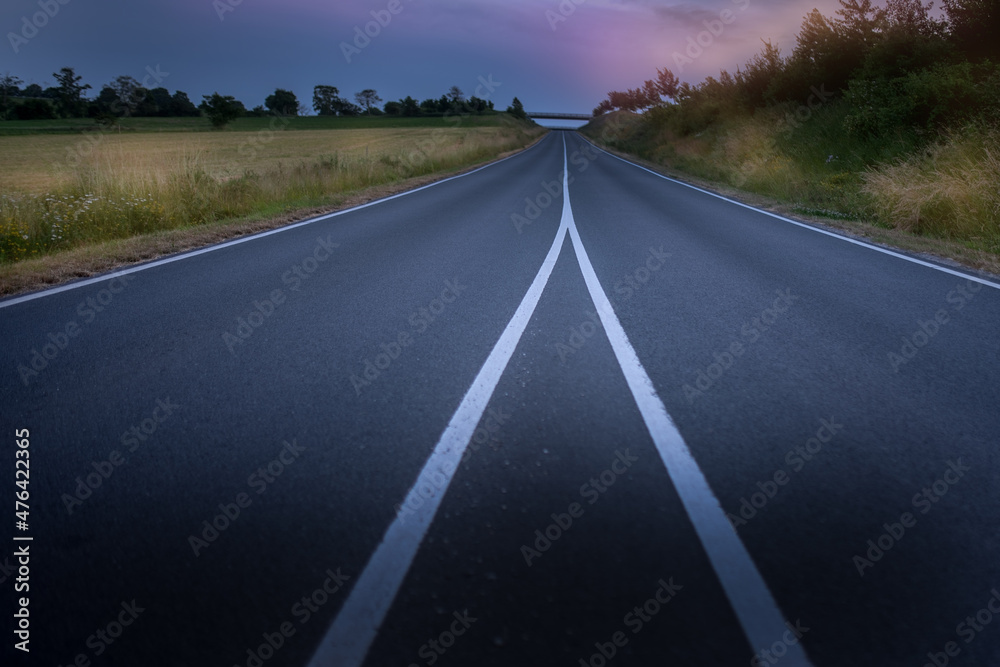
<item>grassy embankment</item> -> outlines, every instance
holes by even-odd
[[[788,108],[761,110],[751,116],[721,119],[697,133],[679,136],[654,112],[641,116],[620,111],[596,119],[582,131],[600,143],[708,184],[764,196],[759,202],[905,248],[947,256],[982,269],[1000,273],[1000,131],[984,126],[968,126],[964,130],[945,133],[922,145],[916,145],[905,136],[883,137],[878,142],[860,141],[844,130],[844,120],[852,110],[841,100],[813,112],[796,127],[786,121]]]
[[[784,54],[770,42],[734,71],[724,70],[697,83],[682,82],[677,75],[701,55],[692,48],[672,56],[679,73],[663,68],[637,88],[610,92],[595,112],[621,111],[599,120],[586,130],[592,136],[605,136],[609,145],[722,188],[736,188],[754,198],[766,198],[783,210],[817,219],[913,250],[936,252],[996,272],[1000,269],[1000,48],[994,37],[1000,25],[1000,5],[994,2],[946,2],[939,12],[921,0],[879,0],[841,3],[831,16],[814,9],[805,16],[795,42]],[[696,47],[706,38],[711,49],[712,34],[701,32]]]
[[[67,132],[67,121],[39,121],[35,134],[0,137],[0,295],[8,294],[256,231],[389,194],[525,147],[545,131],[540,127],[501,115],[465,118],[241,119],[223,132],[201,131],[208,123],[203,119],[129,119],[122,129]],[[0,124],[0,128],[25,128],[30,122]]]

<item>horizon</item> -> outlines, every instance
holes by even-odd
[[[515,1],[397,0],[351,1],[333,8],[304,0],[281,4],[252,4],[237,0],[187,0],[177,3],[155,2],[122,8],[93,7],[64,0],[14,0],[0,8],[0,24],[6,41],[0,71],[45,88],[55,85],[52,74],[68,65],[93,88],[85,92],[90,99],[117,76],[128,75],[153,87],[184,91],[195,104],[214,92],[233,96],[251,110],[278,88],[291,90],[310,112],[314,85],[334,85],[348,99],[363,89],[374,88],[385,102],[411,96],[419,101],[442,96],[455,84],[467,95],[489,100],[501,111],[517,96],[528,111],[588,113],[612,90],[637,86],[664,66],[692,84],[723,69],[732,70],[753,56],[767,39],[789,54],[805,14],[815,6],[828,17],[839,6],[837,0],[714,0],[708,3],[610,0]],[[156,32],[143,29],[150,24],[160,26]]]

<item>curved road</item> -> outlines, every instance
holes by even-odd
[[[1000,453],[1000,286],[984,277],[873,247],[753,209],[667,179],[596,149],[575,133],[553,132],[532,149],[472,173],[356,209],[0,304],[4,505],[14,509],[17,440],[31,453],[27,530],[5,517],[0,556],[6,664],[159,666],[482,665],[1000,665]],[[15,613],[29,595],[30,655],[16,650]],[[28,592],[16,592],[18,551],[29,548]]]

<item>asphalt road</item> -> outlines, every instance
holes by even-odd
[[[470,174],[344,213],[0,304],[3,503],[0,560],[5,665],[229,666],[412,665],[1000,665],[1000,408],[1000,286],[981,276],[875,248],[760,212],[661,177],[594,148],[576,134],[553,132],[534,148]],[[14,647],[22,598],[28,597],[30,654]],[[30,460],[29,483],[15,486],[16,457]],[[14,517],[16,493],[28,489],[28,515]],[[20,584],[17,552],[30,553]]]

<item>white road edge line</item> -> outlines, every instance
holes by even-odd
[[[417,507],[404,519],[398,515],[389,527],[309,663],[307,667],[360,667],[386,616],[429,528],[466,449],[502,375],[536,307],[561,251],[567,232],[567,219],[564,211],[556,236],[539,270],[521,302],[450,421],[403,503],[404,508]]]
[[[757,651],[768,648],[781,639],[788,630],[776,602],[685,443],[635,352],[601,285],[577,230],[571,209],[567,167],[564,171],[564,203],[563,224],[567,226],[580,268],[610,343],[649,432],[705,550],[750,644]],[[790,667],[808,667],[810,663],[800,642],[788,646],[781,663]]]
[[[724,196],[664,175],[653,170],[620,157],[603,149],[585,136],[579,135],[586,141],[602,152],[636,168],[668,181],[703,193],[730,203],[785,222],[800,227],[885,254],[936,270],[980,283],[1000,290],[1000,284],[971,274],[951,269],[859,240],[797,221],[785,217],[732,199]]]
[[[67,291],[114,279],[126,275],[168,264],[287,231],[357,211],[416,193],[448,182],[466,177],[521,155],[540,145],[544,139],[527,149],[470,171],[422,186],[350,208],[309,219],[271,230],[224,242],[204,248],[183,253],[118,271],[101,275],[37,292],[0,301],[0,309]]]

